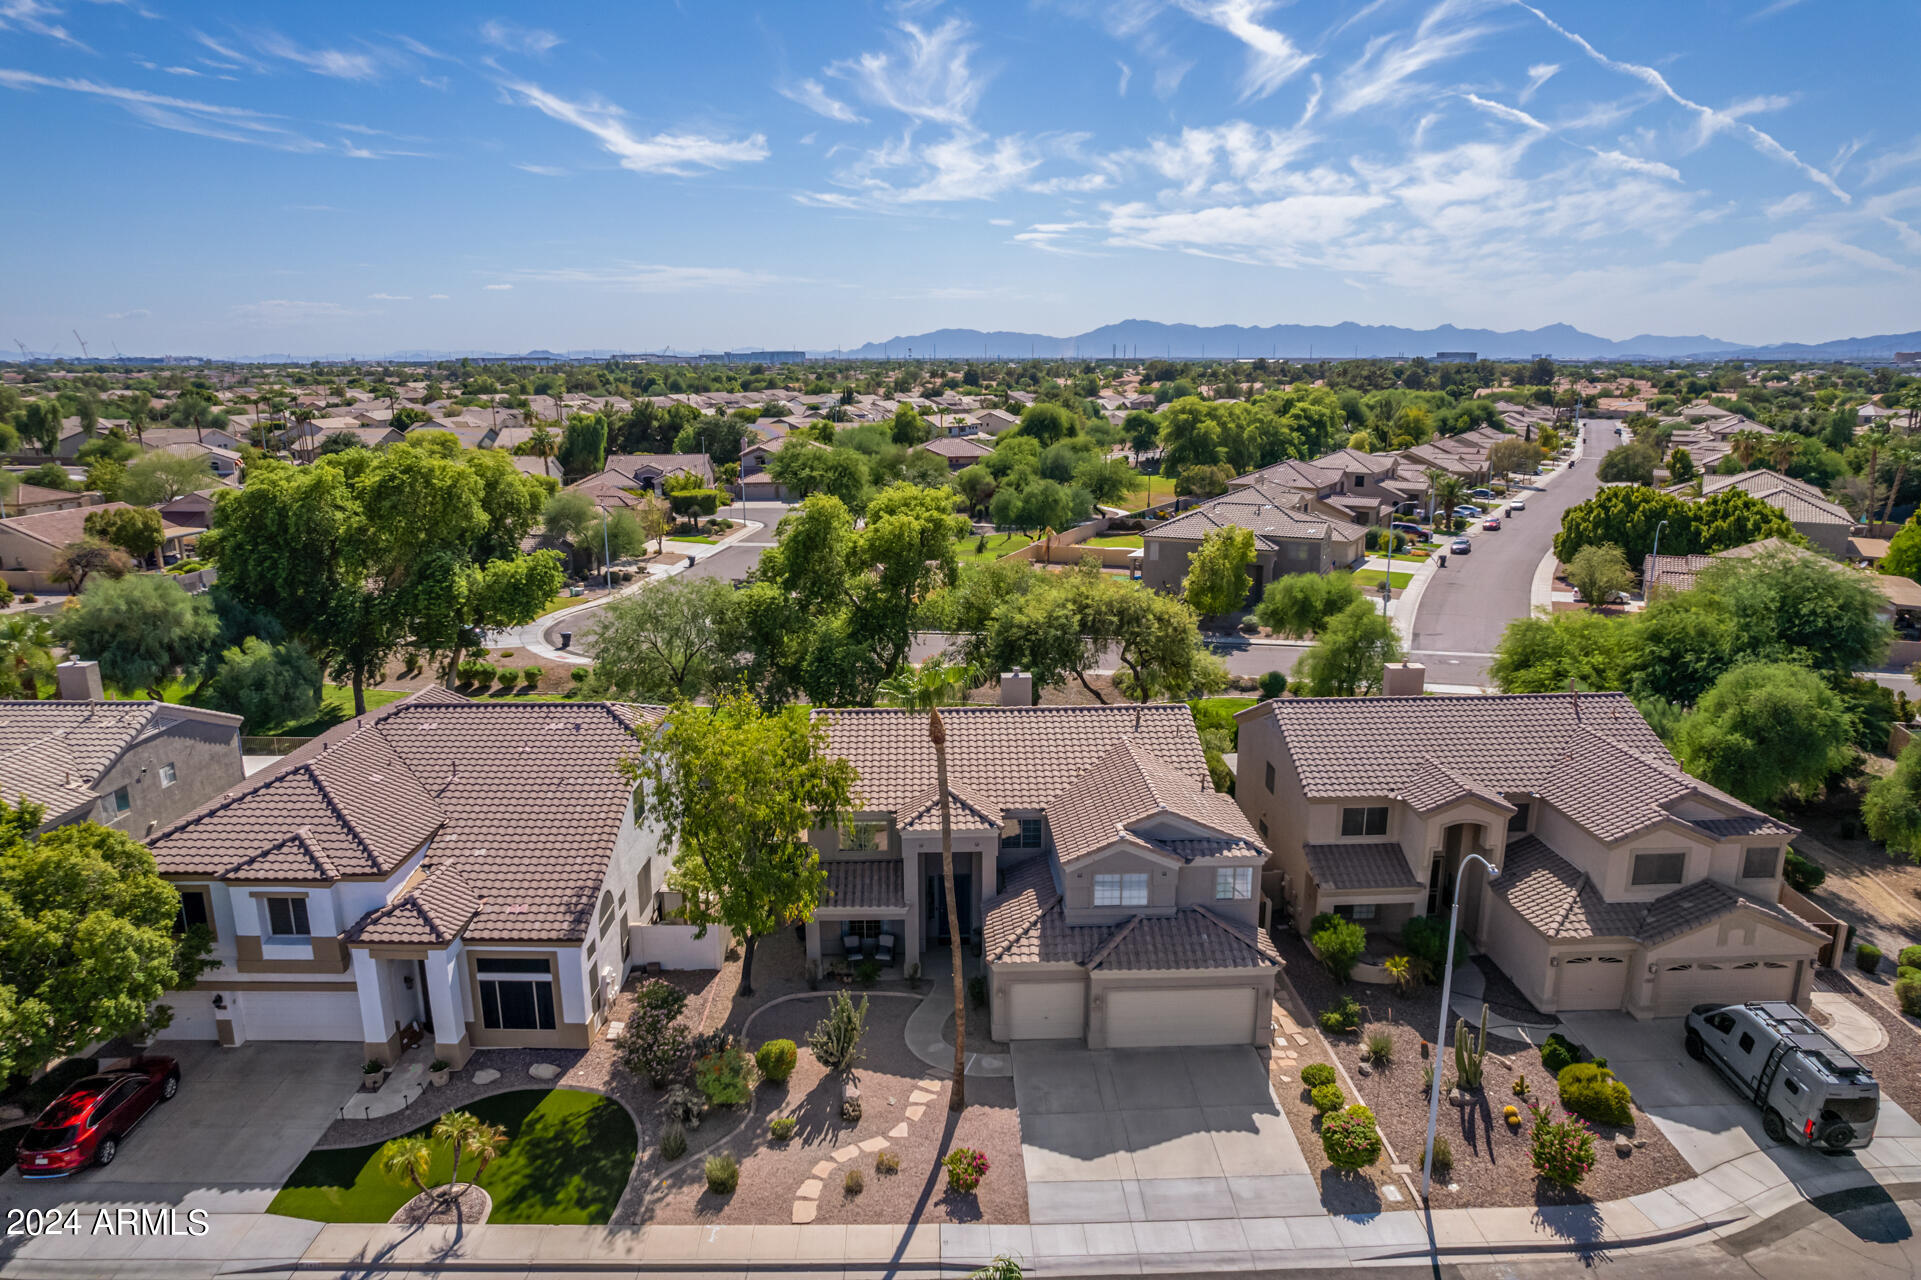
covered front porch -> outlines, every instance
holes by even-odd
[[[460,962],[454,946],[421,947],[352,945],[352,972],[359,1003],[366,1057],[391,1066],[416,1045],[430,1048],[432,1057],[460,1068],[472,1054],[460,985]]]

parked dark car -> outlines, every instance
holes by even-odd
[[[1391,526],[1391,530],[1417,540],[1425,536],[1425,531],[1418,525],[1405,522],[1394,522]]]
[[[126,1068],[85,1077],[68,1086],[43,1112],[18,1143],[17,1162],[23,1178],[66,1177],[92,1164],[107,1166],[116,1158],[121,1141],[160,1103],[171,1099],[178,1091],[181,1075],[176,1060],[165,1056],[143,1056]]]

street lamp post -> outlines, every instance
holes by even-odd
[[[1478,854],[1468,854],[1457,869],[1456,884],[1446,948],[1441,1000],[1440,1024],[1437,1034],[1423,1167],[1422,1202],[1428,1203],[1443,1069],[1442,1058],[1446,1045],[1446,1034],[1451,1011],[1449,1005],[1463,876],[1470,863],[1478,862],[1486,868],[1490,880],[1497,877],[1499,873],[1492,863]]]
[[[1658,555],[1659,541],[1661,533],[1668,521],[1664,518],[1658,524],[1654,535],[1652,557],[1658,559]]]

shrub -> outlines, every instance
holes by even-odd
[[[1565,1111],[1590,1121],[1619,1127],[1632,1124],[1632,1097],[1629,1088],[1615,1078],[1608,1068],[1591,1063],[1574,1063],[1563,1069],[1557,1076],[1560,1100]]]
[[[976,975],[968,980],[967,988],[970,1003],[977,1008],[985,1008],[988,1001],[988,992],[987,981],[984,975]]]
[[[846,1170],[843,1181],[844,1192],[850,1196],[860,1194],[864,1188],[864,1177],[860,1169],[851,1167]]]
[[[946,1171],[950,1190],[960,1194],[969,1194],[975,1191],[990,1166],[988,1159],[981,1151],[957,1146],[940,1161]]]
[[[684,1085],[677,1084],[667,1090],[664,1100],[665,1109],[673,1121],[689,1129],[698,1128],[707,1107],[706,1099],[699,1091]]]
[[[737,1187],[739,1178],[739,1168],[737,1160],[731,1154],[724,1153],[707,1157],[704,1166],[704,1174],[709,1192],[716,1195],[727,1195],[733,1193]]]
[[[1310,1089],[1336,1083],[1338,1075],[1332,1065],[1318,1062],[1309,1064],[1300,1070],[1300,1079],[1302,1084]]]
[[[1895,982],[1894,988],[1902,1013],[1912,1016],[1921,1016],[1921,969],[1908,971]]]
[[[569,676],[571,682],[577,685],[583,684],[590,678],[591,672],[590,668],[583,666],[576,666],[570,671]]]
[[[616,1044],[616,1054],[623,1067],[634,1074],[646,1077],[655,1088],[664,1088],[685,1079],[693,1059],[688,1028],[675,1020],[678,1011],[658,1006],[638,1008],[629,1019]]]
[[[883,1174],[894,1174],[898,1172],[901,1164],[899,1156],[891,1151],[882,1151],[876,1154],[876,1172]]]
[[[1584,1047],[1567,1039],[1560,1032],[1551,1032],[1543,1044],[1540,1054],[1543,1067],[1558,1078],[1561,1071],[1571,1064],[1588,1061],[1589,1056]]]
[[[634,996],[637,1009],[662,1010],[672,1017],[677,1017],[687,1004],[688,995],[681,989],[662,979],[648,979],[637,986]]]
[[[795,1116],[782,1116],[773,1118],[769,1123],[770,1136],[776,1141],[783,1142],[790,1140],[796,1131],[798,1122]]]
[[[1324,1153],[1329,1162],[1342,1170],[1359,1170],[1375,1163],[1381,1152],[1382,1144],[1373,1113],[1367,1107],[1357,1104],[1322,1119],[1321,1137]]]
[[[864,987],[871,987],[877,982],[882,971],[882,967],[878,960],[873,958],[864,958],[854,968],[854,975],[857,982]]]
[[[851,1070],[862,1058],[860,1043],[864,1033],[869,1001],[865,995],[857,1007],[846,991],[840,991],[834,995],[828,1014],[814,1028],[809,1036],[809,1045],[817,1060],[831,1072],[844,1072]]]
[[[662,1135],[660,1148],[663,1159],[671,1161],[676,1160],[685,1154],[687,1147],[687,1140],[684,1128],[676,1122],[668,1125]]]
[[[1798,892],[1805,894],[1820,886],[1826,878],[1826,869],[1820,864],[1807,858],[1791,848],[1785,853],[1783,875],[1787,884]]]
[[[1446,918],[1435,916],[1417,916],[1409,919],[1402,929],[1401,942],[1403,949],[1431,975],[1438,975],[1444,967],[1449,923]],[[1468,957],[1468,947],[1465,939],[1457,934],[1454,959],[1457,966],[1465,962]]]
[[[1340,981],[1345,982],[1364,951],[1366,944],[1365,930],[1357,923],[1335,916],[1329,923],[1316,929],[1310,940],[1315,951],[1323,963]]]
[[[785,1083],[797,1065],[797,1047],[792,1040],[777,1039],[764,1042],[757,1051],[755,1061],[761,1075],[765,1080],[775,1083]]]
[[[1310,1099],[1317,1113],[1324,1115],[1341,1109],[1345,1104],[1345,1098],[1338,1084],[1329,1083],[1313,1088],[1310,1092]]]
[[[1921,969],[1921,945],[1911,945],[1902,948],[1898,954],[1897,965],[1903,967]]]
[[[1394,1051],[1393,1036],[1387,1031],[1383,1029],[1369,1032],[1365,1038],[1365,1046],[1369,1060],[1376,1065],[1386,1065],[1391,1063]]]
[[[1288,683],[1286,675],[1279,671],[1270,671],[1259,677],[1259,690],[1264,698],[1272,699],[1281,697],[1285,692]]]
[[[740,1107],[748,1105],[754,1082],[752,1061],[738,1045],[733,1045],[720,1052],[707,1055],[695,1060],[694,1081],[711,1106]]]
[[[1444,1173],[1452,1168],[1452,1158],[1451,1147],[1446,1136],[1442,1134],[1436,1134],[1432,1149],[1432,1167],[1434,1171]]]
[[[1534,1120],[1530,1143],[1530,1154],[1533,1168],[1537,1176],[1549,1182],[1568,1187],[1578,1186],[1595,1163],[1595,1148],[1591,1132],[1576,1119],[1554,1121],[1545,1107],[1532,1107]]]
[[[1881,949],[1870,943],[1863,942],[1857,945],[1855,958],[1857,967],[1862,972],[1871,974],[1877,971],[1882,955]]]
[[[519,671],[511,666],[497,669],[495,680],[499,688],[503,690],[510,690],[519,681]]]
[[[526,689],[533,690],[538,686],[544,674],[543,669],[536,665],[528,665],[521,670],[521,682]]]
[[[1359,1005],[1351,996],[1343,995],[1338,1003],[1319,1013],[1317,1020],[1323,1031],[1336,1034],[1344,1034],[1354,1031],[1358,1025],[1361,1012]]]

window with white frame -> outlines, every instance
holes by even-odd
[[[270,937],[304,938],[310,936],[308,908],[306,899],[298,897],[267,897],[265,901]]]
[[[1335,912],[1354,922],[1372,921],[1376,917],[1377,908],[1375,904],[1353,904],[1335,907]]]
[[[172,762],[167,762],[160,765],[159,773],[162,789],[170,788],[177,780],[177,772],[175,766]]]
[[[1253,887],[1253,867],[1221,867],[1216,869],[1215,900],[1251,900]]]
[[[1137,906],[1146,905],[1148,901],[1148,875],[1144,873],[1117,873],[1113,874],[1097,874],[1094,878],[1094,906]]]
[[[476,963],[483,1026],[490,1029],[551,1030],[555,1028],[555,1006],[550,961],[542,959],[477,958]]]

